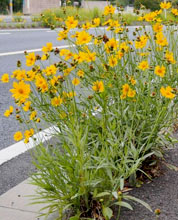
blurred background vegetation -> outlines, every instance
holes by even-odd
[[[124,7],[128,5],[132,5],[133,6],[137,9],[139,9],[142,5],[145,6],[146,9],[155,10],[159,9],[159,5],[161,1],[165,1],[163,0],[109,0],[112,4],[117,5],[123,6]],[[9,12],[9,0],[0,0],[0,14],[8,14]],[[23,6],[23,1],[25,0],[13,0],[13,11],[16,12],[22,12]],[[70,0],[70,6],[74,4],[74,2],[78,2],[78,6],[80,7],[82,2],[82,0]],[[169,0],[172,2],[173,6],[178,8],[178,0]],[[61,2],[64,6],[66,2],[67,1],[69,2],[69,0],[65,0],[61,0]],[[102,0],[97,0],[100,1],[104,1]],[[36,0],[39,1],[41,0]],[[84,0],[86,1],[88,0]]]
[[[9,0],[0,0],[0,13],[3,14],[8,14],[9,12]],[[21,12],[23,7],[23,0],[13,0],[13,11],[16,12]]]

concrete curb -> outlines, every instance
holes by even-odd
[[[21,183],[0,196],[0,219],[5,220],[18,220],[22,219],[27,220],[43,220],[46,218],[44,217],[38,217],[39,215],[43,213],[38,211],[45,206],[43,204],[31,205],[29,204],[32,202],[30,197],[28,196],[33,195],[36,193],[37,187],[34,186],[29,184],[29,178]],[[54,220],[57,216],[55,214],[48,216],[47,220]]]

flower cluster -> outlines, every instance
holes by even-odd
[[[65,170],[66,162],[62,163],[64,158],[60,158],[62,174],[66,182],[66,187],[72,183],[74,178],[78,178],[75,183],[75,194],[71,193],[62,196],[70,202],[80,201],[84,204],[83,194],[93,196],[98,192],[122,188],[120,184],[140,168],[143,160],[159,151],[163,142],[163,137],[159,133],[165,133],[167,126],[173,122],[173,110],[177,106],[178,64],[178,55],[177,26],[163,26],[159,16],[162,10],[153,12],[143,15],[140,19],[151,23],[149,28],[144,26],[131,31],[119,20],[114,17],[115,8],[110,4],[104,9],[103,20],[96,18],[91,22],[86,21],[80,24],[77,17],[69,16],[58,33],[57,41],[67,40],[70,46],[62,49],[54,48],[52,43],[48,42],[42,49],[41,54],[25,53],[27,70],[19,62],[17,69],[12,72],[11,77],[6,72],[1,79],[2,83],[12,82],[11,92],[17,108],[10,106],[3,114],[7,117],[14,115],[18,121],[27,125],[28,129],[23,132],[18,131],[13,137],[17,141],[24,139],[26,144],[38,129],[44,121],[48,126],[55,125],[59,130],[58,134],[63,150],[58,155],[62,152],[66,153],[67,163],[71,162],[70,168]],[[161,8],[167,10],[171,7],[170,3],[161,3]],[[98,25],[107,25],[106,30],[102,31]],[[92,173],[93,166],[98,163],[98,168],[94,168],[95,174]],[[73,172],[70,176],[66,174],[70,169]],[[172,8],[172,12],[175,16],[177,11]],[[71,190],[69,186],[64,194]],[[71,169],[77,165],[75,172]],[[109,163],[107,171],[104,169]],[[90,181],[86,178],[95,178]],[[95,33],[92,32],[95,27]],[[55,56],[55,62],[52,61]]]

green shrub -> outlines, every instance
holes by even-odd
[[[152,1],[148,0],[135,0],[134,5],[134,6],[136,9],[140,9],[141,5],[145,6],[147,10],[148,9],[149,9],[153,11],[155,10],[159,10],[160,8],[160,4],[161,0],[150,0]]]
[[[82,220],[98,218],[102,220],[110,220],[113,215],[113,206],[118,204],[119,208],[117,219],[119,218],[121,206],[131,209],[130,200],[139,202],[151,210],[146,203],[130,196],[123,191],[125,183],[132,185],[137,183],[138,172],[147,175],[143,169],[145,165],[150,167],[157,162],[158,158],[163,158],[164,147],[174,143],[171,134],[173,130],[172,126],[177,115],[178,97],[177,61],[178,51],[177,33],[173,25],[165,27],[161,24],[154,21],[158,18],[158,13],[152,12],[142,17],[151,24],[148,32],[145,27],[136,28],[133,37],[126,26],[120,26],[117,20],[111,20],[114,13],[114,9],[111,5],[105,9],[104,18],[108,26],[104,34],[97,29],[93,36],[85,26],[75,30],[79,23],[74,17],[70,17],[65,20],[65,27],[59,30],[58,41],[68,40],[69,48],[59,49],[53,49],[52,43],[47,43],[42,49],[43,53],[41,57],[33,53],[25,53],[27,70],[19,68],[12,73],[12,79],[8,74],[4,74],[0,80],[5,83],[13,79],[13,87],[10,91],[18,108],[13,112],[12,106],[3,114],[7,117],[11,115],[18,119],[20,123],[26,124],[27,128],[23,133],[19,131],[15,133],[14,138],[17,142],[24,137],[25,143],[31,142],[35,132],[39,132],[44,125],[50,127],[49,132],[56,140],[53,146],[49,140],[45,146],[40,142],[34,152],[34,161],[37,171],[32,177],[32,183],[40,188],[35,196],[38,202],[46,204],[47,215],[55,211],[59,212],[60,220],[67,209],[71,211],[70,220]],[[95,19],[92,23],[94,27],[98,27],[100,19]],[[34,137],[34,142],[39,138]]]

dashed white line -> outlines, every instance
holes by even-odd
[[[0,35],[10,35],[12,33],[0,33]]]
[[[42,29],[44,28],[42,28],[40,29],[10,29],[0,30],[0,32],[28,32],[31,31],[29,32],[34,31],[46,31],[51,29],[47,28]]]
[[[56,31],[52,30],[48,31],[45,32],[52,33],[56,33]]]

